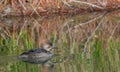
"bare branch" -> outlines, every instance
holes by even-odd
[[[97,27],[96,28],[87,39],[86,43],[85,41],[84,49],[84,53],[86,53],[88,44],[92,38],[95,34],[95,33],[98,29],[104,20],[104,17],[99,23]]]
[[[34,8],[31,4],[31,6],[37,15],[39,16],[41,15],[37,12],[36,8]],[[31,16],[33,13],[32,11],[32,13]]]
[[[86,53],[88,44],[92,38],[95,34],[95,33],[103,22],[105,23],[107,23],[103,21],[105,20],[103,17],[96,28],[87,39],[86,43],[85,41],[84,49],[84,53]],[[104,16],[105,15],[101,16],[104,17]]]
[[[99,4],[103,6],[105,9],[106,7],[107,3],[100,0],[97,0]]]
[[[22,0],[18,0],[19,2],[22,6],[25,11],[26,9],[26,8],[22,2],[20,1]]]
[[[93,7],[94,7],[101,9],[105,9],[102,7],[91,3],[80,1],[72,0],[69,2],[74,2],[84,4],[89,5]]]
[[[92,22],[96,20],[101,18],[102,17],[108,13],[105,13],[92,19],[86,22],[75,25],[74,27],[70,28],[70,31],[73,29],[79,28],[78,27]],[[65,32],[68,33],[68,31]]]
[[[64,4],[70,8],[72,8],[70,4],[67,2],[63,0],[61,0]]]
[[[33,9],[32,14],[31,12],[31,16],[35,11],[36,13],[36,14],[40,16],[38,12],[35,10],[38,8],[42,10],[43,11],[47,11],[45,10],[41,7],[40,6],[40,0],[35,8],[34,6],[33,8],[32,4],[31,6]]]

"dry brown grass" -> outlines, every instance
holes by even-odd
[[[73,13],[77,12],[81,13],[79,12],[90,11],[90,10],[92,11],[107,10],[111,10],[118,9],[120,6],[120,1],[118,0],[90,0],[92,1],[88,0],[79,0],[81,1],[77,0],[79,1],[73,0],[33,0],[35,1],[31,0],[26,1],[28,0],[2,0],[0,4],[0,10],[1,14],[5,13],[9,15],[34,15],[34,14],[38,15],[42,15],[42,14],[44,15],[57,13],[61,14],[62,13]],[[8,9],[9,8],[11,12],[12,13],[7,13]],[[92,10],[91,9],[92,7]]]

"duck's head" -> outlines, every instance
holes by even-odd
[[[41,47],[46,50],[49,51],[54,48],[55,48],[52,43],[53,42],[49,40],[45,40],[41,43]]]

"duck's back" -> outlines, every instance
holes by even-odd
[[[45,50],[46,49],[39,48],[37,49],[33,49],[23,53],[19,56],[19,59],[23,61],[36,62],[34,61],[39,62],[37,61],[41,62],[44,62],[50,59],[54,56],[54,54],[50,52]]]
[[[42,48],[37,48],[39,49],[32,49],[26,52],[24,52],[20,55],[26,55],[38,53],[43,53],[41,52],[47,53],[49,51],[47,51]]]

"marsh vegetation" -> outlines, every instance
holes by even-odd
[[[68,15],[69,16],[57,16],[29,17],[16,17],[4,18],[0,19],[0,72],[51,72],[101,72],[119,72],[120,70],[120,19],[120,15],[118,11],[116,11],[109,13],[103,12],[99,13],[99,12],[88,13],[84,13],[72,16]],[[16,57],[25,51],[36,48],[39,48],[40,44],[41,39],[48,39],[52,40],[53,44],[59,48],[55,50],[53,50],[53,53],[59,55],[50,60],[54,62],[61,60],[63,61],[51,67],[38,64],[31,64],[20,61],[16,59]]]

